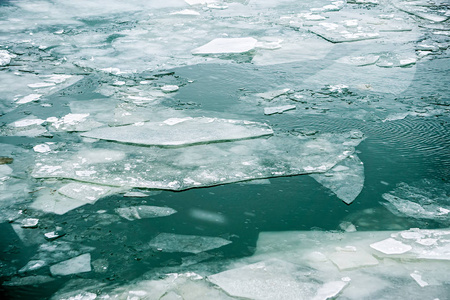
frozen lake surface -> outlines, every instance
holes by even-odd
[[[422,299],[447,299],[450,292],[450,43],[450,5],[445,1],[364,0],[358,1],[238,0],[94,1],[0,0],[0,295],[2,299]]]

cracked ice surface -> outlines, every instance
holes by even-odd
[[[147,123],[137,126],[137,125],[114,127],[99,128],[89,132],[83,133],[82,136],[126,143],[153,146],[179,146],[213,142],[227,141],[254,138],[273,134],[273,130],[268,125],[259,123],[245,121],[210,118],[202,118],[168,119],[163,122],[153,123]]]
[[[325,172],[354,152],[354,148],[362,141],[363,137],[352,139],[349,134],[325,134],[313,137],[301,137],[293,135],[273,136],[267,139],[262,138],[224,143],[207,144],[180,148],[140,147],[117,144],[111,144],[108,149],[96,148],[83,148],[73,152],[63,152],[38,155],[32,176],[36,178],[65,178],[109,186],[180,190],[196,187],[202,187],[261,178],[275,177]]]

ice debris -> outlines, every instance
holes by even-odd
[[[330,170],[323,174],[315,174],[309,175],[325,187],[331,190],[339,198],[348,204],[352,203],[358,196],[361,192],[364,186],[364,165],[358,157],[357,155],[352,155],[335,166]]]
[[[80,273],[89,272],[91,271],[91,254],[87,253],[59,263],[51,266],[50,269],[52,276],[59,276],[57,275],[63,276]]]
[[[16,57],[16,55],[12,54],[6,50],[0,50],[0,67],[3,66],[7,66],[11,61],[11,59]]]
[[[39,219],[33,218],[27,218],[22,221],[22,225],[20,225],[24,228],[36,228],[38,225]]]
[[[409,245],[406,245],[401,242],[391,238],[375,243],[371,244],[370,247],[385,254],[402,254],[407,252],[411,250],[413,248]]]
[[[193,55],[194,54],[199,55],[224,54],[236,54],[249,52],[255,48],[257,43],[257,40],[251,37],[246,37],[244,38],[217,38],[206,44],[191,51]]]
[[[34,146],[33,149],[35,152],[42,153],[50,152],[51,150],[48,144],[41,144]]]
[[[286,89],[274,90],[262,93],[257,93],[256,96],[268,101],[270,101],[276,98],[286,94],[290,92],[291,90],[288,88],[284,88]]]
[[[25,104],[30,102],[34,102],[40,100],[40,98],[44,95],[40,94],[32,94],[25,96],[15,102],[18,104]]]
[[[162,86],[161,89],[164,93],[170,93],[175,92],[179,90],[179,86],[175,85],[164,85],[166,86]]]
[[[173,252],[180,252],[193,253],[195,254],[214,249],[222,247],[231,243],[231,241],[222,238],[205,236],[185,235],[166,233],[161,233],[150,241],[149,246],[154,249],[159,251],[172,253]]]
[[[135,206],[120,208],[116,208],[115,211],[122,217],[130,221],[147,218],[152,218],[169,216],[177,212],[177,211],[171,208],[166,207],[148,206],[142,205],[140,206]]]
[[[112,127],[99,128],[82,134],[82,136],[93,138],[133,144],[153,146],[177,146],[246,139],[270,135],[274,134],[272,130],[268,125],[260,123],[245,121],[200,117],[180,120],[180,122],[168,122],[174,119],[170,119],[163,122],[155,122],[145,123],[139,126],[132,125],[110,128]]]
[[[283,112],[296,109],[296,106],[294,105],[283,105],[285,106],[271,107],[265,107],[264,110],[264,114],[268,115],[277,114],[283,113]]]

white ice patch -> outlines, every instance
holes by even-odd
[[[34,146],[33,149],[35,152],[42,153],[50,152],[51,150],[48,144],[41,144]]]
[[[73,199],[80,200],[87,203],[93,204],[99,199],[108,195],[114,194],[120,192],[121,189],[105,186],[74,182],[75,183],[70,183],[65,185],[59,189],[58,188],[58,192],[62,195]]]
[[[199,16],[200,14],[200,13],[194,10],[186,9],[184,10],[178,11],[170,13],[170,15],[174,15],[191,16]]]
[[[99,128],[82,134],[82,136],[125,143],[144,145],[169,146],[178,146],[204,143],[246,139],[270,135],[274,132],[268,125],[260,123],[236,120],[231,120],[201,117],[201,118],[185,119],[181,124],[174,121],[168,120],[162,123],[158,122],[146,123],[141,126],[128,126]]]
[[[164,207],[150,206],[140,205],[142,206],[135,206],[120,208],[115,209],[116,213],[122,217],[130,221],[148,218],[153,218],[170,216],[178,211],[168,207]]]
[[[0,66],[4,66],[8,65],[11,61],[11,59],[16,57],[16,55],[12,54],[6,50],[0,50]]]
[[[74,274],[82,273],[91,271],[91,254],[87,253],[76,257],[59,263],[51,266],[50,269],[52,276],[64,276]]]
[[[411,250],[412,248],[410,245],[406,245],[401,242],[391,238],[389,238],[382,241],[375,243],[371,244],[370,247],[385,254],[391,255],[392,254],[402,254],[407,252]]]
[[[16,101],[17,104],[23,104],[40,100],[40,99],[42,96],[42,94],[30,94]]]
[[[222,238],[216,237],[201,236],[187,235],[183,235],[167,233],[161,233],[149,242],[149,246],[159,251],[171,253],[176,252],[194,253],[195,254],[214,249],[222,247],[231,243],[231,241]]]
[[[257,40],[251,37],[247,37],[245,38],[217,38],[206,44],[191,51],[193,55],[194,54],[198,55],[219,54],[236,54],[249,52],[255,48],[257,43]]]
[[[289,88],[284,88],[286,89],[274,90],[270,91],[261,93],[257,93],[255,96],[259,97],[265,100],[270,101],[276,98],[287,94],[291,91]]]

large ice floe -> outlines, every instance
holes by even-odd
[[[203,144],[177,148],[142,147],[118,144],[109,144],[106,148],[86,145],[68,152],[38,154],[32,176],[36,178],[61,178],[117,187],[132,188],[130,187],[157,189],[180,190],[196,187],[202,187],[254,179],[326,172],[355,151],[355,147],[363,140],[363,135],[351,133],[342,134],[324,134],[312,137],[306,137],[294,135],[280,135],[264,138],[241,140],[230,142]],[[244,127],[240,126],[238,131],[248,138],[271,133],[269,128],[257,129],[253,136],[249,136]],[[195,144],[202,142],[204,138],[201,134],[197,140],[184,136],[188,143]],[[162,142],[170,142],[170,136],[162,136]],[[218,140],[228,139],[219,135]],[[212,140],[206,131],[206,139]],[[231,137],[243,137],[232,133]],[[114,131],[109,130],[113,136]]]
[[[416,228],[399,232],[356,232],[350,233],[317,231],[303,232],[262,232],[259,237],[255,254],[251,257],[228,261],[218,272],[211,268],[210,264],[200,264],[180,273],[168,272],[160,278],[143,279],[128,285],[102,290],[102,297],[134,297],[150,299],[206,299],[213,297],[217,299],[360,299],[366,298],[397,299],[407,294],[444,300],[448,292],[450,244],[448,240],[450,230],[422,230]],[[92,293],[97,297],[93,288],[81,293]],[[393,247],[398,250],[402,247],[402,251],[392,251]],[[435,243],[425,242],[432,238]],[[71,295],[75,296],[77,292],[73,291]],[[399,283],[403,289],[398,289]]]

